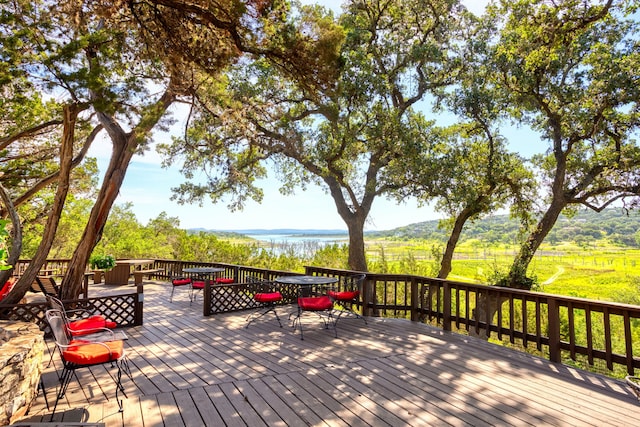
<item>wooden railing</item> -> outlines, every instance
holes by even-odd
[[[365,315],[408,318],[414,321],[424,321],[441,326],[445,330],[466,333],[537,351],[541,355],[555,362],[570,360],[594,366],[598,369],[635,375],[640,367],[640,307],[636,306],[555,295],[501,287],[480,285],[408,275],[392,275],[368,273],[363,289],[361,307]],[[307,273],[330,274],[328,269],[308,268]],[[338,271],[336,275],[343,276],[344,271]]]
[[[640,367],[640,306],[635,306],[491,286],[480,285],[409,275],[367,273],[363,287],[359,307],[365,315],[402,318],[438,325],[445,330],[474,335],[532,351],[555,362],[574,360],[583,366],[590,365],[598,370],[635,375]],[[205,288],[203,311],[204,316],[223,312],[250,309],[256,304],[247,295],[245,283],[248,276],[272,280],[279,276],[297,274],[289,272],[218,263],[165,260],[155,260],[153,267],[163,269],[164,273],[155,275],[159,280],[181,275],[183,268],[213,266],[225,268],[224,276],[233,277],[236,283],[229,285],[215,285]],[[307,266],[305,274],[329,276],[343,278],[357,272]],[[284,303],[295,303],[296,289],[283,286]],[[66,260],[49,260],[46,268],[58,268],[63,275],[66,270]]]

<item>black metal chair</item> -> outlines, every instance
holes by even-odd
[[[56,309],[51,309],[46,311],[45,315],[54,336],[64,368],[60,378],[60,387],[57,393],[51,419],[52,421],[59,401],[65,394],[72,377],[74,375],[82,387],[80,380],[75,373],[76,369],[111,363],[117,367],[116,382],[116,398],[120,412],[124,408],[119,396],[120,391],[126,397],[122,381],[122,373],[124,372],[131,378],[130,370],[127,361],[124,348],[124,341],[116,339],[101,341],[92,341],[85,339],[74,339],[67,327],[64,313]]]
[[[191,278],[179,276],[180,277],[175,277],[171,279],[172,288],[170,298],[170,302],[172,302],[173,296],[176,289],[176,288],[184,286],[189,285],[189,297],[191,301],[191,290],[192,280]]]
[[[78,309],[67,310],[59,299],[47,294],[46,298],[50,308],[58,311],[62,314],[68,334],[73,337],[80,337],[86,335],[101,333],[106,329],[110,330],[117,327],[116,323],[105,318],[103,315],[94,313],[89,310],[80,308]],[[55,352],[55,349],[49,352],[51,356],[47,368],[52,363]]]
[[[252,295],[253,300],[258,304],[259,308],[250,314],[247,318],[246,329],[254,321],[270,312],[273,312],[280,327],[282,327],[281,321],[275,308],[278,303],[283,300],[283,296],[276,288],[275,282],[262,280],[248,276],[247,281],[247,289]]]
[[[323,290],[318,290],[317,294],[310,293],[309,295],[303,294],[301,289],[297,301],[298,307],[297,314],[293,321],[293,326],[294,330],[299,327],[300,330],[301,340],[304,340],[302,324],[301,320],[304,313],[312,313],[318,316],[324,323],[324,330],[333,327],[336,339],[337,337],[336,321],[333,316],[334,308],[334,301],[328,295],[322,294]]]
[[[357,303],[361,293],[362,285],[366,276],[365,274],[357,274],[346,277],[338,287],[327,291],[328,296],[333,299],[335,305],[338,309],[336,310],[337,315],[335,320],[336,324],[343,314],[349,314],[361,319],[367,324],[367,320],[358,313],[353,310],[353,305]]]

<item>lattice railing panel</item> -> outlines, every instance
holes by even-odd
[[[209,314],[214,314],[258,308],[260,304],[255,302],[253,298],[253,294],[246,283],[239,283],[241,284],[217,285],[211,287],[211,304]],[[280,291],[283,296],[283,300],[280,304],[290,304],[296,302],[299,288],[297,285],[280,284],[276,284],[274,288]]]
[[[48,333],[50,332],[45,317],[45,313],[48,308],[47,303],[31,303],[29,304],[21,304],[2,307],[0,309],[0,318],[4,320],[30,322],[36,323],[40,329]]]
[[[94,311],[103,315],[110,320],[115,322],[119,325],[126,326],[131,326],[135,324],[135,305],[137,298],[137,294],[130,294],[126,295],[113,296],[97,299],[93,301]]]
[[[211,308],[211,313],[221,313],[242,310],[254,307],[256,306],[253,300],[252,295],[244,284],[236,284],[232,285],[224,285],[212,287]]]
[[[102,314],[107,318],[117,323],[118,327],[132,326],[136,324],[136,303],[138,300],[138,293],[133,294],[117,295],[73,301],[63,301],[66,309],[83,309],[93,312]],[[0,306],[0,318],[6,320],[32,322],[37,324],[42,331],[48,336],[51,332],[45,317],[45,313],[49,306],[46,302],[35,303],[10,305]]]

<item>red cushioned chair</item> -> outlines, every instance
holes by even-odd
[[[195,291],[203,291],[204,287],[205,287],[207,279],[195,279],[191,281],[190,298],[190,305],[192,304],[196,297]]]
[[[2,301],[11,290],[12,289],[14,284],[15,284],[15,280],[13,278],[9,278],[11,279],[7,280],[0,291],[0,302]]]
[[[59,299],[47,294],[47,300],[51,309],[59,310],[63,315],[65,320],[65,324],[71,334],[75,337],[103,331],[105,329],[113,329],[117,327],[117,323],[106,318],[103,315],[94,313],[89,310],[83,308],[67,310]]]
[[[109,363],[116,366],[118,370],[115,378],[116,382],[116,400],[121,412],[123,409],[122,402],[119,398],[119,391],[126,395],[121,380],[123,371],[131,378],[130,372],[125,354],[123,340],[93,341],[82,339],[75,339],[66,327],[66,317],[62,311],[55,309],[46,310],[45,315],[54,336],[64,367],[60,380],[60,388],[57,394],[51,420],[54,416],[58,402],[65,394],[71,379],[76,369]]]
[[[358,303],[362,285],[366,276],[365,274],[356,274],[345,278],[339,288],[327,290],[327,295],[332,298],[337,309],[336,311],[335,322],[337,323],[343,314],[352,315],[363,320],[367,325],[367,320],[358,313],[353,310],[353,305]]]
[[[180,277],[176,277],[171,280],[172,285],[172,289],[170,297],[170,302],[172,302],[173,295],[176,288],[183,286],[191,285],[192,283],[192,279],[190,278]],[[189,296],[191,300],[191,291],[189,288]]]
[[[306,312],[311,312],[320,316],[324,324],[325,329],[329,329],[330,326],[333,326],[336,339],[337,335],[336,323],[332,315],[334,307],[333,301],[328,295],[322,295],[320,296],[312,296],[298,297],[298,310],[297,315],[294,319],[293,324],[295,332],[296,327],[300,327],[301,340],[304,340],[301,319],[302,314]]]
[[[47,294],[46,299],[51,309],[60,311],[64,319],[66,328],[72,337],[76,337],[103,332],[106,330],[117,328],[116,322],[110,321],[100,314],[95,314],[89,310],[80,308],[78,309],[67,310],[59,299]],[[55,348],[54,351],[50,351],[50,359],[47,367],[51,364],[55,353]]]
[[[276,288],[275,282],[251,278],[247,278],[247,290],[252,294],[252,298],[259,308],[248,316],[245,328],[248,328],[251,322],[265,315],[270,312],[273,312],[281,328],[282,326],[281,321],[275,309],[276,305],[283,300],[283,296]]]
[[[232,278],[216,278],[215,280],[216,284],[232,284],[234,283],[234,279]]]

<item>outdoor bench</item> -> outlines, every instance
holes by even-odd
[[[159,273],[164,272],[164,269],[160,268],[156,269],[154,269],[136,270],[132,273],[134,277],[134,282],[136,285],[141,284],[143,280],[143,276],[147,275],[148,276]]]

